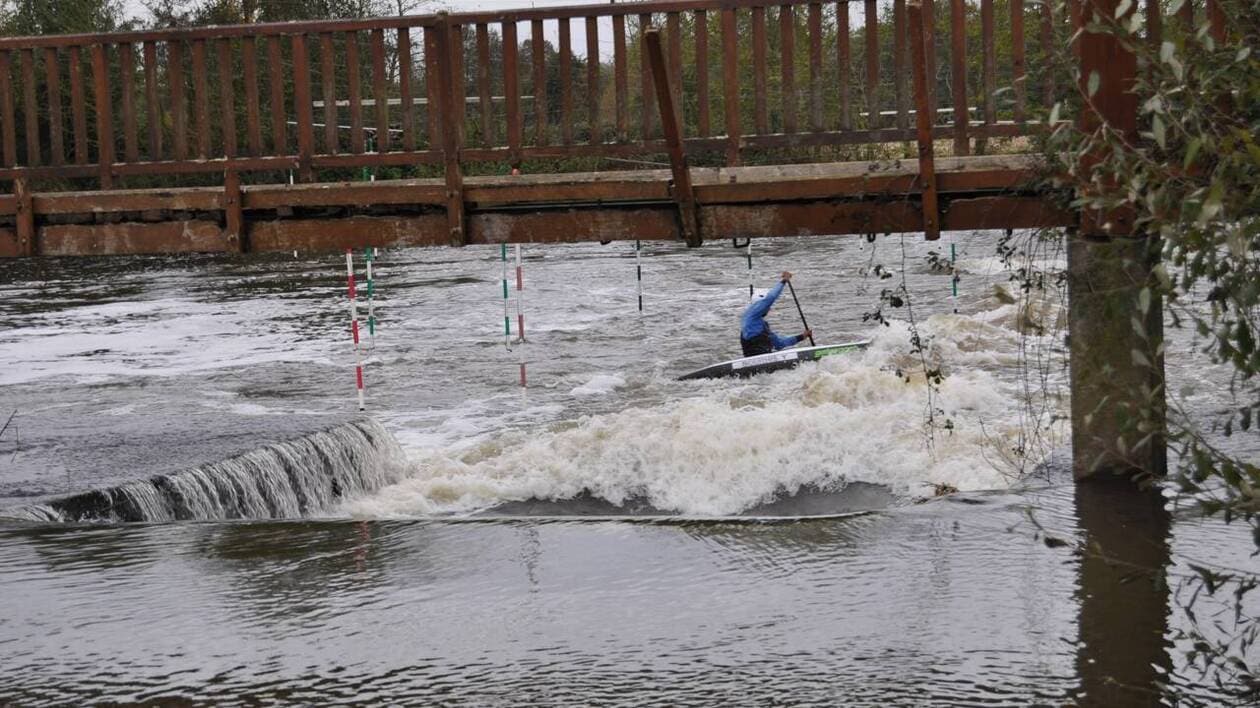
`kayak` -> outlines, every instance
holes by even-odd
[[[745,377],[785,369],[793,368],[804,362],[817,360],[824,357],[861,351],[870,345],[871,340],[861,340],[842,344],[789,349],[718,363],[681,376],[678,380],[730,377]]]

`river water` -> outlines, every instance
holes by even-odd
[[[0,423],[15,413],[0,441],[0,622],[0,700],[22,705],[148,701],[517,705],[1158,704],[1165,683],[1184,700],[1225,700],[1172,646],[1188,620],[1166,587],[1132,593],[1072,550],[1126,525],[1114,500],[1083,499],[1069,480],[1061,302],[1049,295],[1030,304],[994,294],[1010,275],[994,255],[999,233],[958,236],[959,297],[928,259],[950,247],[907,237],[778,240],[754,244],[752,278],[763,288],[788,269],[819,344],[872,338],[867,351],[747,380],[675,382],[679,374],[738,355],[737,317],[748,300],[748,261],[726,241],[692,251],[670,244],[643,244],[644,312],[637,311],[634,244],[525,247],[526,344],[504,341],[503,267],[498,248],[383,250],[377,258],[373,306],[380,323],[365,367],[367,414],[357,412],[343,256],[199,257],[16,261],[0,267]],[[1151,570],[1176,590],[1191,561],[1250,562],[1246,534],[1183,513],[1148,528]],[[1223,373],[1205,364],[1188,335],[1174,333],[1168,369],[1176,402],[1198,415],[1224,408]],[[58,499],[104,489],[103,520],[79,522]],[[904,281],[914,309],[885,307],[888,327],[862,318]],[[769,320],[784,334],[801,329],[786,293]],[[1033,263],[1061,266],[1062,248],[1052,241],[1034,247]],[[928,387],[923,370],[940,368],[940,386]],[[926,342],[922,357],[909,346],[914,332]],[[1255,440],[1226,441],[1249,455]],[[531,385],[516,385],[522,357]]]

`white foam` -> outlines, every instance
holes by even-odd
[[[585,416],[547,429],[529,428],[487,435],[474,445],[437,446],[413,451],[408,478],[369,497],[347,503],[351,515],[381,517],[470,512],[508,501],[570,498],[584,491],[616,504],[640,497],[659,509],[697,516],[730,515],[808,485],[831,489],[856,480],[885,485],[902,495],[917,495],[926,485],[942,483],[964,490],[1008,487],[1013,478],[1001,463],[1020,436],[1018,390],[988,369],[1004,363],[1002,353],[1017,348],[1017,333],[1000,325],[954,315],[938,315],[921,324],[932,358],[946,374],[934,404],[942,410],[937,421],[953,420],[953,431],[937,430],[930,446],[924,423],[928,394],[919,359],[908,350],[908,324],[895,322],[874,332],[873,346],[861,354],[833,357],[789,371],[747,380],[673,384],[692,397],[605,414]],[[908,383],[896,370],[910,372]]]
[[[597,374],[584,384],[574,388],[569,392],[573,395],[583,396],[602,395],[610,393],[626,385],[625,379],[621,376],[614,374]]]

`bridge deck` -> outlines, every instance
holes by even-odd
[[[35,244],[30,255],[58,256],[149,253],[326,250],[366,246],[436,246],[449,244],[445,184],[441,178],[368,182],[247,186],[240,189],[240,238],[232,237],[230,192],[221,187],[45,193],[30,196]],[[917,162],[898,160],[780,166],[693,168],[691,172],[703,239],[922,231]],[[466,244],[680,239],[679,219],[667,169],[468,178],[463,185],[468,229]],[[1071,225],[1074,216],[1053,206],[1037,188],[1037,158],[1024,155],[945,158],[936,161],[943,230]],[[0,256],[22,256],[15,227],[0,228]],[[0,215],[15,213],[19,202],[15,196],[0,197]]]

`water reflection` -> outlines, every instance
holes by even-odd
[[[1076,489],[1077,513],[1086,548],[1080,564],[1079,648],[1076,660],[1081,684],[1075,696],[1080,705],[1099,706],[1164,705],[1163,692],[1171,666],[1167,639],[1170,595],[1166,573],[1170,558],[1169,547],[1170,517],[1159,489],[1135,491],[1132,484],[1124,478],[1107,478],[1080,484]]]

